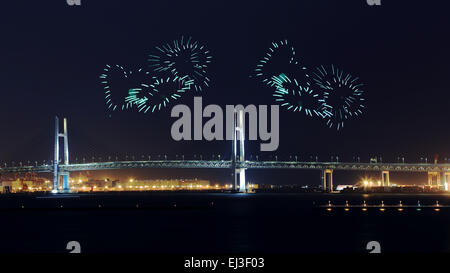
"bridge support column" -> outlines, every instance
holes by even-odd
[[[68,139],[67,120],[68,119],[64,118],[63,133],[59,133],[59,118],[55,116],[55,136],[54,151],[53,174],[54,172],[53,179],[53,188],[52,193],[60,193],[60,182],[61,176],[63,179],[63,192],[70,192],[70,177],[69,173],[60,173],[59,168],[60,155],[59,154],[60,149],[59,144],[59,138],[62,137],[64,138],[64,164],[67,165],[69,164],[69,158]]]
[[[382,171],[381,176],[381,182],[383,187],[389,187],[390,185],[389,175],[389,171]]]
[[[60,175],[63,185],[63,192],[67,193],[71,191],[70,188],[70,176],[69,172],[61,172]]]
[[[238,166],[242,164],[245,160],[244,134],[244,110],[234,111],[233,137],[232,146],[232,171],[234,187],[235,192],[239,188],[239,192],[247,192],[247,185],[245,175],[245,168]],[[238,145],[237,145],[239,140],[239,154],[237,150]],[[239,176],[239,186],[238,185],[238,174]]]
[[[240,169],[238,170],[239,178],[239,192],[245,192],[247,191],[247,187],[245,175],[245,169]]]
[[[428,172],[428,185],[432,187],[439,187],[441,182],[439,181],[441,180],[440,173],[438,172]]]
[[[326,192],[332,192],[333,190],[333,170],[331,169],[324,169],[323,171],[322,169],[322,174],[323,190]]]
[[[443,190],[445,191],[449,191],[449,187],[448,183],[449,179],[448,180],[450,173],[445,172],[441,172],[441,185],[440,185]]]

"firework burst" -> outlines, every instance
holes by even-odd
[[[294,47],[289,44],[288,40],[283,40],[279,42],[273,42],[266,53],[258,62],[254,71],[255,77],[260,78],[262,82],[273,88],[277,84],[273,81],[273,77],[277,77],[283,73],[292,79],[296,79],[300,86],[304,87],[310,86],[309,79],[306,67],[300,65],[297,59]]]
[[[273,96],[276,102],[280,104],[280,106],[285,108],[290,111],[303,113],[307,116],[313,117],[313,115],[323,118],[331,115],[329,107],[325,104],[325,100],[320,94],[316,92],[309,86],[305,87],[301,86],[295,78],[291,80],[289,77],[284,74],[279,74],[281,75],[272,77],[275,89]]]
[[[171,72],[173,77],[185,78],[190,81],[196,91],[202,91],[204,87],[209,87],[210,80],[207,75],[208,66],[211,62],[212,57],[204,45],[200,45],[197,41],[193,41],[190,36],[187,40],[182,36],[180,40],[175,40],[171,43],[156,47],[156,52],[149,55],[149,66],[156,72],[163,72],[167,71]]]
[[[147,113],[149,111],[154,112],[166,107],[173,101],[179,99],[185,92],[189,90],[193,80],[187,80],[187,77],[181,78],[177,76],[173,76],[171,77],[163,77],[155,78],[153,83],[149,84],[141,84],[142,88],[134,88],[125,99],[126,102],[137,106],[139,112]]]
[[[126,110],[132,107],[134,105],[131,103],[126,101],[125,99],[135,88],[139,88],[138,82],[147,80],[151,79],[147,72],[145,72],[141,69],[134,72],[131,70],[127,70],[122,66],[117,64],[115,65],[106,65],[102,74],[100,75],[101,83],[104,87],[103,88],[105,97],[105,101],[108,109],[112,111],[121,110]]]
[[[350,118],[358,116],[362,114],[365,107],[364,91],[362,90],[363,84],[359,82],[359,78],[353,76],[345,73],[341,70],[333,65],[330,67],[326,67],[322,66],[318,67],[314,73],[313,80],[316,85],[323,93],[326,105],[330,107],[332,115],[327,117],[327,124],[330,128],[334,127],[338,130],[344,127],[344,121]]]

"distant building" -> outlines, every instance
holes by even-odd
[[[346,189],[350,189],[354,190],[352,189],[358,188],[356,186],[352,185],[339,185],[336,187],[336,191],[341,191]]]
[[[33,192],[34,191],[47,191],[51,189],[51,185],[48,180],[47,180],[40,178],[32,180],[25,180],[21,178],[19,178],[15,180],[4,180],[0,182],[0,193],[10,193],[25,191]]]
[[[130,179],[126,181],[122,181],[116,180],[112,181],[108,179],[103,180],[92,180],[76,183],[73,185],[72,190],[83,191],[140,191],[163,190],[198,190],[219,189],[223,187],[217,185],[211,185],[210,180],[186,179],[162,179],[148,180]]]

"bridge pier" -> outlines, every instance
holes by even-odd
[[[235,179],[236,191],[238,187],[239,188],[239,192],[246,192],[246,182],[245,173],[245,169],[236,169],[235,174]],[[238,177],[239,175],[239,179]]]
[[[69,193],[71,191],[70,186],[70,173],[68,172],[60,172],[59,174],[61,178],[63,185],[63,192],[65,193]]]
[[[333,190],[333,170],[331,169],[324,169],[322,170],[322,174],[323,190],[326,192],[332,192]]]
[[[449,181],[448,177],[450,176],[450,173],[446,172],[441,172],[441,188],[446,191],[449,191],[449,187],[448,182],[449,184],[448,180]]]
[[[432,187],[440,187],[441,181],[441,174],[438,172],[428,172],[428,185]]]
[[[381,174],[381,182],[383,187],[389,187],[390,185],[389,175],[389,171],[382,171]]]

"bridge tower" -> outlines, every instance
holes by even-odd
[[[59,193],[60,191],[59,187],[62,179],[63,185],[63,192],[70,192],[70,176],[68,172],[60,172],[59,170],[60,154],[59,138],[63,136],[64,146],[64,155],[63,157],[64,161],[64,165],[68,165],[69,163],[68,135],[67,120],[65,117],[63,120],[63,133],[59,133],[59,119],[56,115],[55,120],[55,135],[54,152],[53,169],[54,173],[53,180],[53,188],[52,193]]]
[[[233,189],[236,191],[238,187],[238,175],[239,177],[239,192],[246,192],[247,188],[245,176],[245,168],[238,167],[239,163],[243,163],[245,161],[244,136],[245,138],[244,123],[244,110],[235,110],[233,120],[233,130],[232,153],[232,169],[233,185]],[[239,145],[239,152],[236,150]]]

